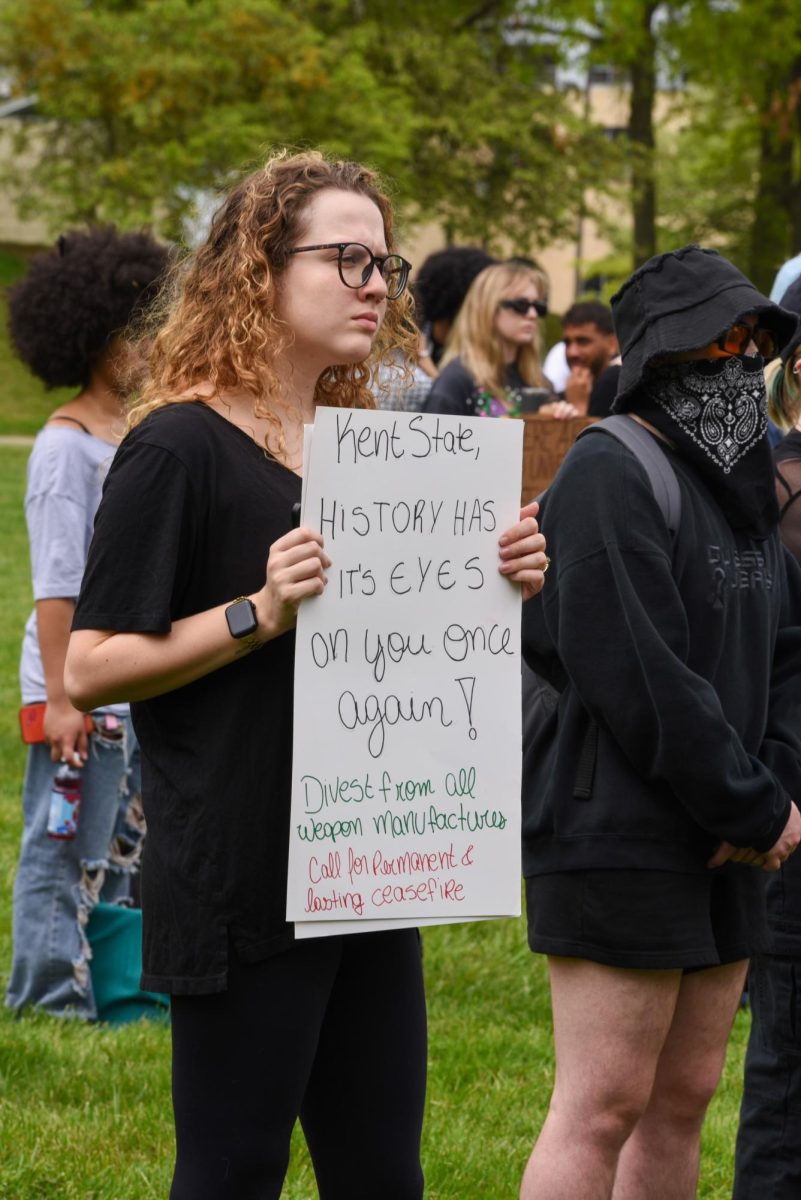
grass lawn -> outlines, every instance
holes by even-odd
[[[429,929],[424,936],[430,1023],[430,1074],[424,1152],[428,1200],[513,1200],[531,1142],[545,1114],[552,1076],[549,1007],[544,963],[527,952],[522,920]],[[148,1023],[111,1030],[30,1015],[18,1021],[0,1007],[0,1200],[165,1200],[171,1175],[172,1141],[169,1089],[169,1032]],[[21,826],[20,795],[24,756],[16,727],[18,646],[30,602],[27,547],[21,508],[27,448],[0,447],[0,700],[0,986],[4,990],[11,950],[11,893]],[[747,1018],[739,1014],[724,1080],[706,1123],[700,1196],[712,1200],[728,1200]],[[33,431],[59,398],[44,396],[11,360],[0,332],[0,433]],[[284,1195],[288,1200],[313,1200],[316,1193],[302,1138],[297,1136]]]

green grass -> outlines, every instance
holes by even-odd
[[[544,962],[528,954],[522,920],[429,929],[424,936],[430,1024],[430,1076],[423,1150],[429,1200],[512,1200],[534,1136],[546,1111],[552,1075],[549,1008]],[[173,1151],[169,1088],[169,1032],[160,1026],[143,1024],[110,1030],[33,1015],[17,1020],[0,1008],[0,1200],[164,1200],[168,1191]],[[17,733],[17,665],[21,632],[30,604],[28,556],[21,506],[27,448],[0,447],[0,784],[0,986],[4,990],[11,950],[11,893],[21,825],[20,796],[24,755]],[[700,1198],[729,1200],[747,1018],[739,1014],[724,1078],[705,1127]],[[311,1200],[317,1194],[302,1138],[296,1135],[284,1200]],[[12,402],[33,413],[29,376]],[[0,386],[0,432],[8,432],[10,398]],[[6,351],[0,333],[0,364]]]

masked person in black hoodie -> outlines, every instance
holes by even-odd
[[[696,1193],[701,1125],[720,1075],[749,957],[764,937],[764,883],[796,847],[801,833],[801,632],[801,571],[779,542],[762,366],[794,333],[796,318],[763,297],[737,269],[715,252],[691,246],[650,259],[611,301],[623,359],[615,410],[629,413],[657,438],[678,481],[682,513],[673,537],[644,468],[629,450],[609,435],[586,436],[573,446],[541,507],[552,565],[544,591],[524,606],[524,653],[529,666],[560,690],[558,705],[525,752],[523,850],[531,949],[549,955],[557,1072],[550,1110],[524,1174],[521,1200],[690,1200]]]

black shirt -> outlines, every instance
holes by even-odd
[[[798,957],[801,953],[801,849],[786,861],[780,872],[770,878],[768,886],[768,910],[770,921],[770,948],[773,953]],[[780,509],[780,533],[782,540],[797,560],[801,561],[801,444],[801,432],[793,428],[773,451],[776,468],[776,488]]]
[[[801,469],[801,432],[794,429],[787,434],[774,451],[777,497],[780,510],[780,530],[782,539],[796,558],[801,562]]]
[[[603,369],[595,380],[588,404],[587,415],[602,418],[611,414],[613,405],[616,395],[621,369],[620,364],[612,364]]]
[[[448,363],[434,382],[423,406],[423,412],[463,416],[520,416],[519,403],[514,405],[514,394],[527,387],[514,361],[506,366],[504,376],[505,386],[510,391],[513,408],[506,412],[500,402],[478,386],[474,378],[458,357]],[[542,403],[547,403],[553,397],[543,398]]]
[[[552,562],[542,593],[524,605],[523,649],[530,667],[565,690],[535,745],[527,746],[524,770],[524,871],[529,876],[558,870],[615,867],[701,871],[720,840],[765,851],[775,843],[789,815],[789,797],[801,797],[801,627],[798,623],[801,573],[774,535],[759,543],[733,531],[698,475],[678,455],[671,455],[683,498],[681,522],[674,545],[645,473],[633,455],[611,438],[581,438],[570,451],[543,502],[542,523]],[[573,796],[576,770],[590,713],[598,725],[598,747],[590,799]]]
[[[148,832],[143,879],[144,987],[177,993],[215,992],[225,988],[229,937],[243,961],[256,961],[288,946],[294,929],[285,920],[291,776],[294,632],[270,641],[264,648],[165,695],[131,704],[132,715],[142,754],[143,799]],[[121,444],[106,480],[73,627],[151,633],[168,633],[173,621],[211,608],[263,587],[269,545],[291,528],[291,507],[301,496],[301,478],[274,461],[245,434],[201,402],[173,404],[149,415]]]

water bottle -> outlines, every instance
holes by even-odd
[[[76,837],[82,784],[80,769],[67,763],[62,763],[53,778],[47,827],[47,833],[50,838],[61,840],[71,840]]]

